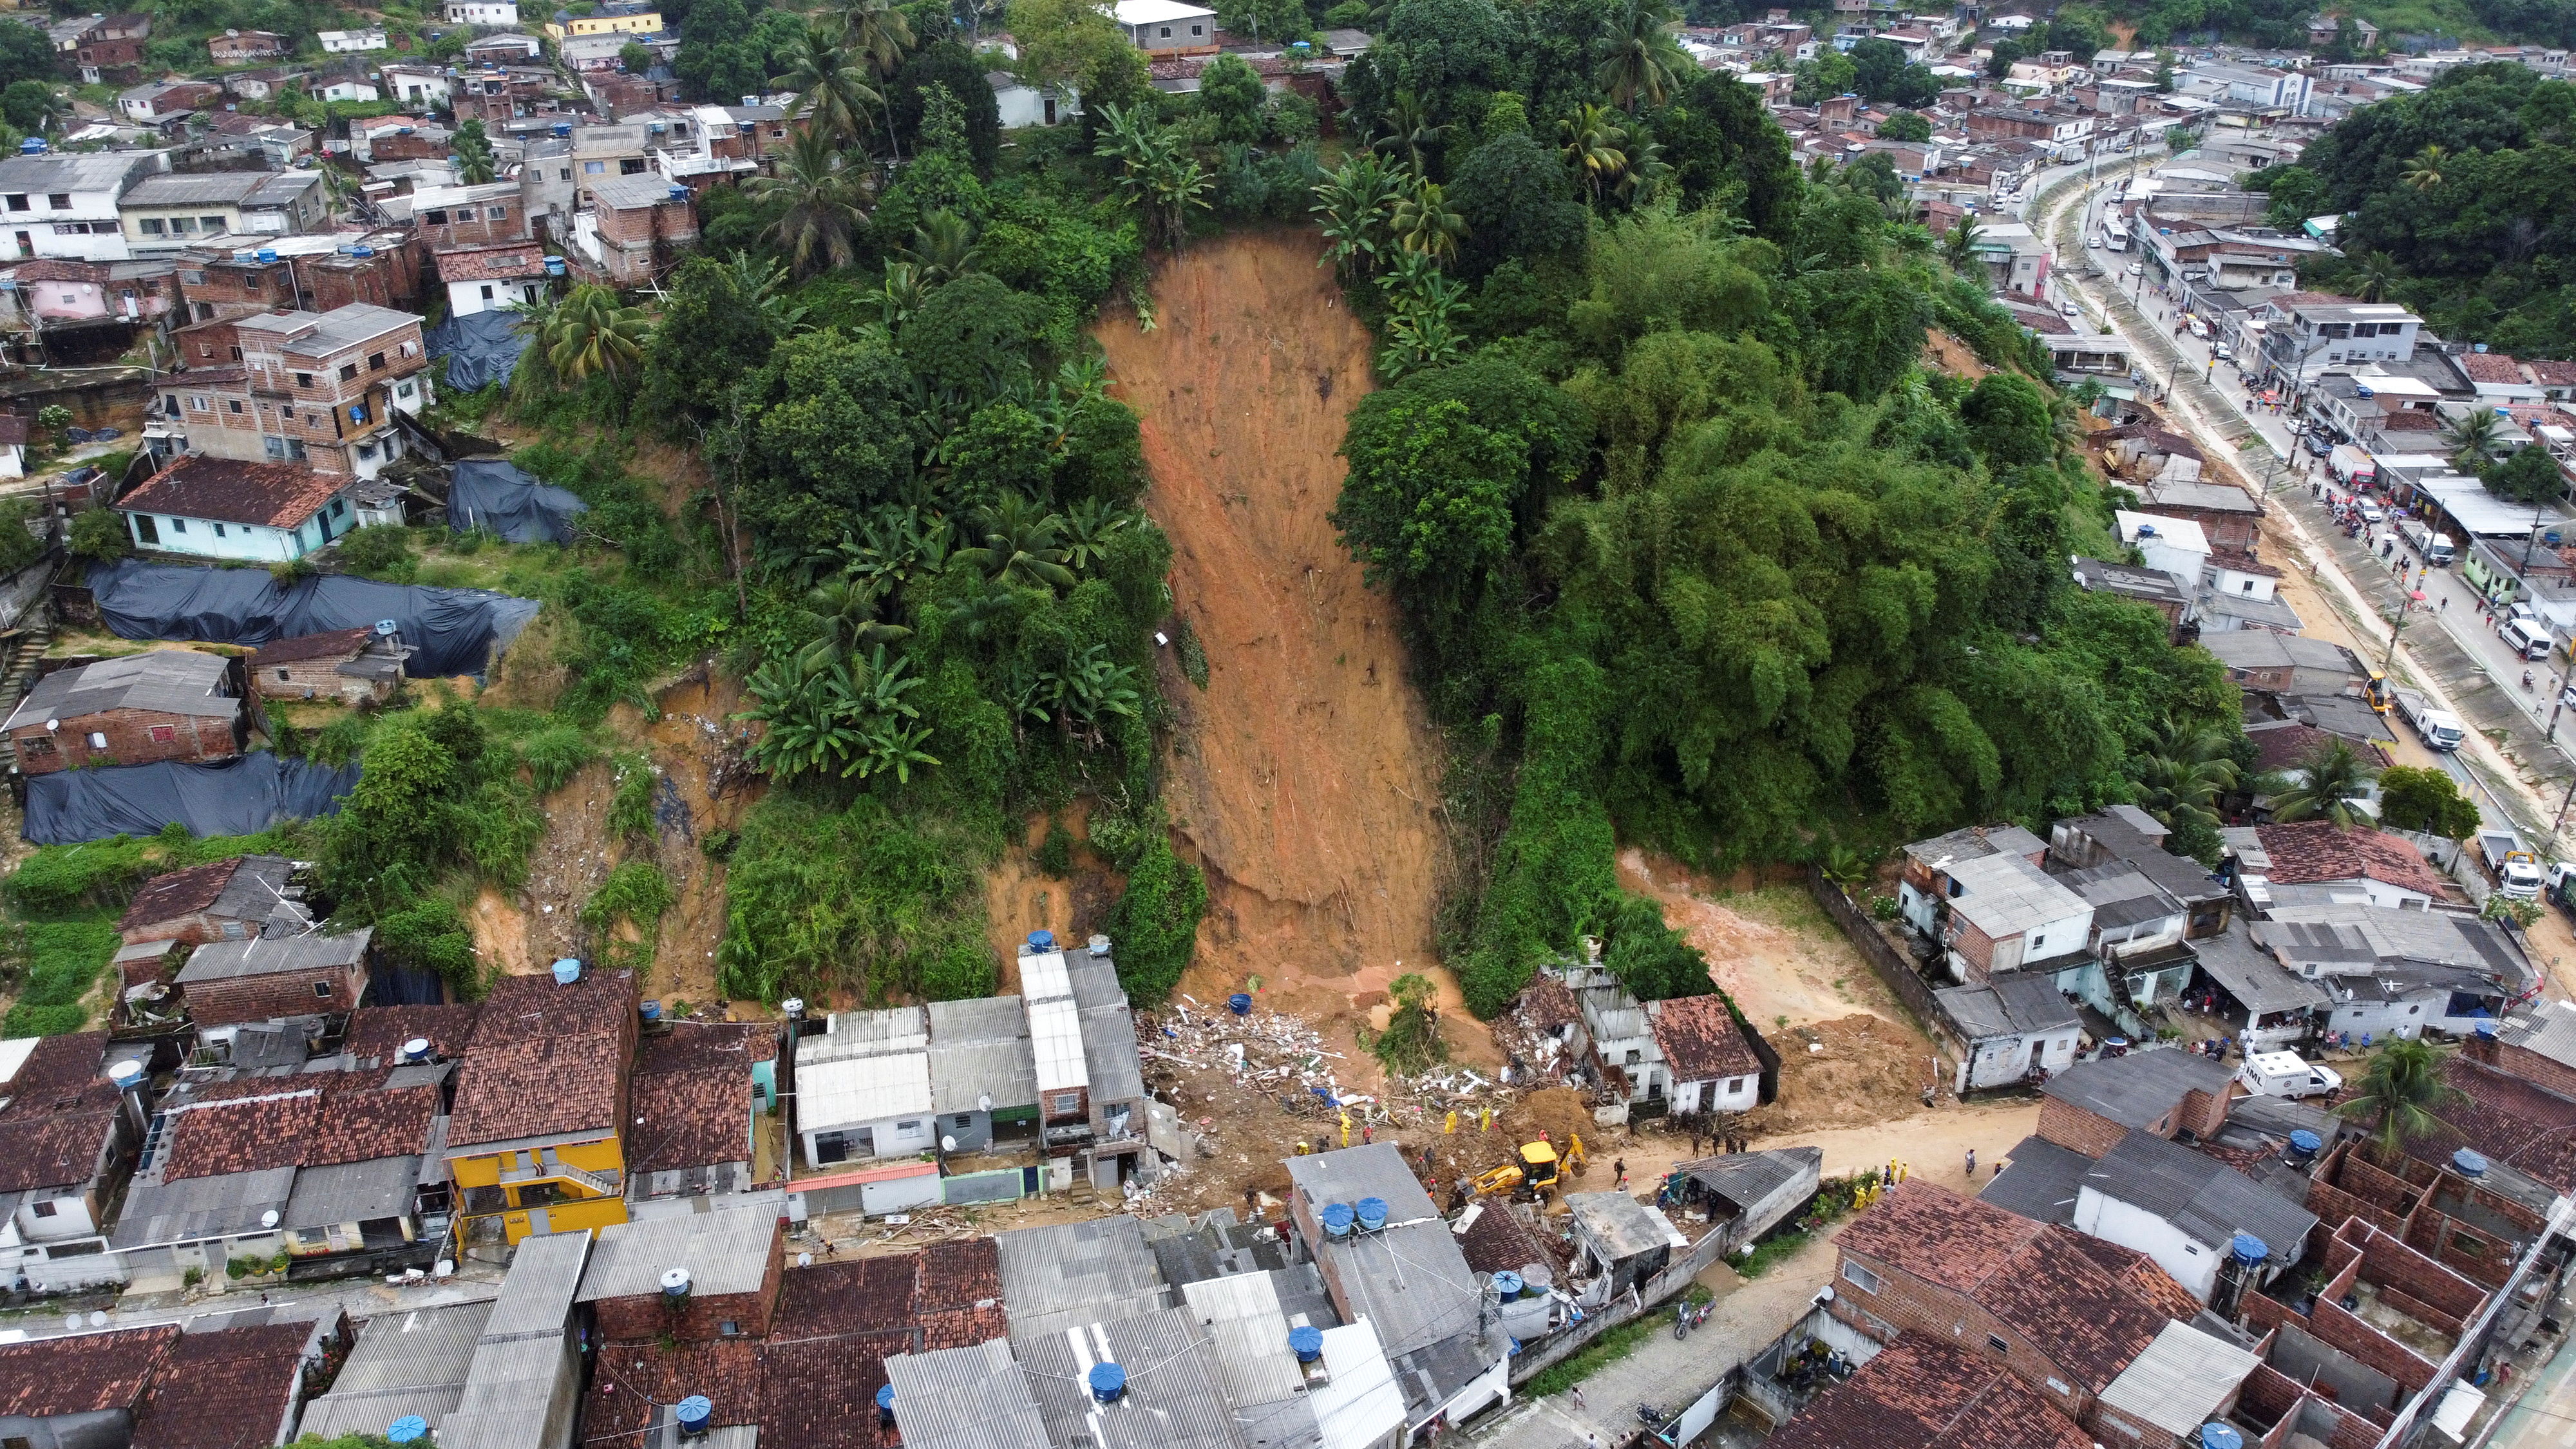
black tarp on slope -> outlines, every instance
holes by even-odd
[[[569,544],[574,536],[572,518],[589,506],[567,489],[540,483],[504,459],[467,459],[453,464],[447,510],[451,531],[464,532],[478,525],[487,528],[509,542]]]
[[[423,339],[431,361],[447,360],[446,385],[462,391],[474,391],[492,383],[509,384],[518,360],[534,338],[521,315],[506,311],[490,311],[463,316],[453,316],[428,331]]]
[[[201,764],[178,762],[61,771],[29,777],[24,838],[39,845],[79,843],[119,835],[150,836],[176,821],[198,837],[252,834],[286,821],[337,813],[337,798],[353,790],[361,771],[356,763],[339,769],[258,752],[227,761]]]
[[[337,575],[321,575],[281,587],[264,568],[223,569],[151,564],[127,559],[89,568],[88,582],[108,629],[125,638],[196,641],[256,646],[278,639],[395,620],[405,644],[414,648],[405,669],[413,678],[480,674],[538,612],[538,602],[488,591],[399,585]]]

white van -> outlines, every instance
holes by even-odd
[[[2515,618],[2506,620],[2499,628],[2499,635],[2507,645],[2527,661],[2543,660],[2551,653],[2553,642],[2549,630],[2536,620]]]
[[[2294,1051],[2252,1053],[2236,1079],[2255,1095],[2294,1098],[2331,1093],[2342,1089],[2343,1079],[2333,1068],[2304,1061]]]

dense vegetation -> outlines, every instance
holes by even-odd
[[[2566,182],[2576,171],[2576,84],[2540,78],[2523,65],[2496,63],[2447,70],[2423,92],[2368,107],[2327,130],[2295,164],[2262,172],[2255,183],[2272,196],[2272,223],[2294,227],[2306,216],[2341,213],[2340,258],[2321,258],[2303,269],[2303,279],[2319,287],[2407,304],[2446,338],[2481,342],[2523,357],[2576,358],[2576,196]]]
[[[2153,612],[2071,588],[2064,557],[2106,546],[2101,491],[2066,446],[2067,408],[2048,385],[2045,360],[1983,295],[1982,279],[1944,268],[1881,165],[1795,174],[1784,139],[1743,87],[1631,42],[1654,31],[1652,6],[1609,9],[1571,33],[1511,38],[1569,10],[1508,10],[1477,0],[1396,0],[1383,41],[1346,81],[1358,124],[1384,135],[1398,175],[1384,186],[1354,160],[1319,195],[1354,302],[1381,325],[1394,382],[1355,410],[1344,447],[1351,468],[1335,518],[1350,549],[1403,605],[1434,711],[1453,731],[1474,888],[1451,911],[1448,949],[1480,1014],[1502,1006],[1541,960],[1588,932],[1608,937],[1610,964],[1647,996],[1707,989],[1704,966],[1614,881],[1614,840],[1649,840],[1699,863],[1821,858],[1983,818],[2029,821],[2133,798],[2171,732],[2241,740],[2234,691],[2205,653],[2172,650]],[[1954,331],[1997,370],[1972,384],[1919,361],[1931,327]],[[1494,232],[1432,224],[1433,196]],[[1521,164],[1553,132],[1563,165]],[[1482,194],[1507,177],[1508,206]]]

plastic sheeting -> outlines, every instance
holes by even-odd
[[[510,542],[569,544],[574,536],[572,518],[589,506],[569,490],[538,482],[504,459],[468,459],[453,465],[447,512],[451,531],[463,532],[480,525]]]
[[[125,638],[213,642],[248,646],[392,619],[413,651],[405,669],[413,678],[480,674],[538,612],[538,602],[489,591],[400,585],[337,575],[319,575],[282,588],[264,568],[222,569],[150,564],[130,559],[90,567],[88,581],[108,629]]]
[[[507,311],[489,311],[461,316],[452,316],[427,332],[423,338],[431,361],[447,361],[446,386],[462,391],[474,391],[492,383],[509,384],[517,362],[534,338],[521,315]]]
[[[338,799],[353,789],[361,772],[357,764],[336,769],[302,760],[284,760],[266,751],[213,763],[170,762],[54,772],[30,776],[23,836],[37,845],[81,843],[119,835],[150,836],[177,822],[198,837],[252,834],[284,822],[337,813]]]

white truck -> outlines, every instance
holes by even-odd
[[[2339,444],[2332,448],[2327,459],[2327,468],[2330,475],[2339,482],[2351,487],[2360,487],[2375,480],[2375,464],[2370,454],[2361,448],[2347,444]]]
[[[2509,898],[2534,901],[2539,899],[2545,878],[2545,871],[2538,857],[2526,849],[2515,832],[2504,829],[2481,829],[2477,835],[2477,844],[2482,858],[2496,883],[2497,891]]]
[[[2432,567],[2445,567],[2455,558],[2456,546],[2452,540],[2421,521],[2409,521],[2401,527],[2400,531],[2407,544],[2421,556],[2425,564]]]
[[[2433,707],[2428,697],[2420,691],[2398,689],[2393,692],[2398,710],[2423,740],[2427,748],[2439,751],[2455,751],[2465,740],[2465,725],[2455,714]]]
[[[2254,1095],[2295,1098],[2338,1092],[2344,1085],[2340,1074],[2330,1067],[2305,1061],[2293,1051],[2250,1053],[2236,1080]]]

